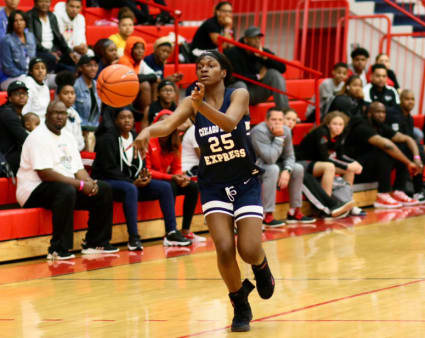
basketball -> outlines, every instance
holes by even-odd
[[[137,74],[130,68],[126,66],[118,64],[114,64],[103,69],[99,75],[97,82],[97,92],[102,102],[108,105],[116,108],[123,107],[132,103],[135,99],[139,91],[140,86]]]

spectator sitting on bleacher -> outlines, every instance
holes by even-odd
[[[152,68],[161,79],[164,79],[164,70],[164,66],[171,54],[173,50],[173,44],[168,36],[164,36],[156,40],[153,47],[154,49],[153,53],[145,57],[144,60],[149,67]],[[183,74],[179,73],[175,73],[168,76],[165,79],[174,82],[178,82],[183,79]]]
[[[282,75],[286,70],[286,65],[282,63],[257,54],[236,46],[224,50],[224,53],[229,59],[233,67],[233,72],[248,78],[262,83],[282,91],[286,93],[286,82]],[[286,95],[273,91],[252,83],[238,80],[229,87],[236,88],[246,88],[250,96],[250,104],[253,105],[266,101],[273,94],[275,104],[278,109],[283,110],[289,107],[288,98]],[[261,39],[264,35],[258,27],[252,26],[245,30],[244,37],[239,40],[244,43],[253,48],[272,54],[275,54],[268,49],[261,46]]]
[[[78,54],[79,57],[88,53],[93,54],[93,51],[88,49],[86,38],[86,25],[84,16],[80,14],[82,7],[82,0],[66,0],[66,2],[61,1],[56,4],[54,8],[54,13],[58,20],[59,29],[68,45],[68,47]]]
[[[10,84],[7,91],[8,99],[7,103],[0,107],[0,151],[5,157],[12,172],[16,174],[19,167],[20,157],[22,146],[28,134],[24,128],[22,121],[22,110],[28,99],[28,89],[23,81],[15,81]]]
[[[168,12],[161,10],[161,13],[154,19],[149,13],[148,5],[144,3],[140,2],[136,0],[97,0],[100,7],[107,9],[127,7],[132,11],[137,19],[137,24],[141,25],[154,24],[158,24],[158,25],[171,23],[172,19]],[[166,6],[165,0],[154,0],[154,2],[161,5]]]
[[[28,28],[34,35],[36,39],[37,48],[36,50],[37,56],[43,58],[47,65],[49,73],[54,71],[56,72],[64,69],[72,71],[74,70],[77,60],[77,56],[68,46],[64,38],[59,29],[57,18],[49,9],[52,0],[34,0],[34,8],[28,12]]]
[[[48,251],[47,259],[55,259],[62,260],[76,257],[68,251],[73,248],[74,210],[89,210],[88,230],[82,246],[82,254],[114,253],[120,250],[109,244],[112,233],[112,222],[113,210],[112,191],[109,185],[101,181],[94,181],[85,170],[73,136],[63,130],[67,119],[66,107],[61,101],[55,100],[48,107],[45,121],[28,136],[23,146],[20,166],[17,176],[17,189],[16,194],[17,200],[22,207],[27,208],[43,207],[52,211],[53,232]]]
[[[344,131],[350,119],[343,112],[335,111],[329,113],[325,116],[321,125],[309,132],[302,140],[297,153],[297,157],[305,167],[306,171],[310,173],[315,177],[321,177],[321,184],[325,191],[331,196],[333,192],[334,176],[336,174],[342,176],[345,181],[352,187],[355,175],[360,174],[363,169],[360,163],[349,157],[345,153],[343,145],[344,135]],[[351,212],[354,215],[360,215],[364,216],[366,214],[360,209],[355,206]]]
[[[315,177],[309,173],[303,170],[303,180],[302,191],[306,197],[315,208],[321,211],[325,216],[340,217],[348,214],[354,206],[354,201],[346,201],[342,202],[333,196],[329,196],[323,189],[321,185]],[[289,108],[284,111],[284,117],[283,124],[291,130],[291,135],[296,124],[299,119],[295,110]]]
[[[131,145],[137,134],[133,133],[134,117],[131,109],[123,108],[118,111],[114,119],[115,128],[111,129],[98,138],[96,145],[96,157],[93,164],[92,171],[93,178],[102,179],[109,183],[113,190],[114,200],[123,202],[123,208],[126,219],[129,238],[128,246],[129,250],[144,250],[137,229],[138,201],[159,200],[160,207],[164,217],[166,234],[164,241],[164,246],[185,246],[190,245],[191,241],[185,238],[176,228],[176,221],[173,190],[168,182],[152,178],[150,171],[143,167],[143,161],[139,153]]]
[[[57,85],[56,94],[57,98],[62,101],[65,105],[67,109],[67,122],[63,130],[65,130],[74,136],[77,146],[78,150],[81,151],[85,148],[85,141],[82,133],[81,120],[80,116],[73,106],[75,102],[76,98],[75,90],[74,88],[75,78],[73,73],[67,71],[63,71],[58,73],[55,79]]]
[[[26,14],[20,10],[13,10],[9,16],[9,23],[7,27],[7,33],[0,41],[0,47],[1,69],[3,74],[6,78],[1,83],[1,88],[4,92],[10,83],[17,80],[23,80],[27,74],[29,62],[36,54],[36,44],[34,35],[30,32],[26,30],[27,24]]]
[[[31,60],[29,64],[29,69],[28,74],[25,78],[24,81],[28,89],[28,101],[23,110],[22,114],[24,115],[28,112],[32,112],[37,114],[40,118],[43,123],[47,108],[50,101],[50,92],[46,81],[47,77],[47,66],[44,60],[38,57]]]
[[[414,162],[408,159],[393,142],[404,143],[408,144],[414,156],[419,156],[418,150],[415,141],[406,135],[394,131],[384,123],[385,117],[385,106],[379,102],[372,102],[368,108],[367,118],[355,117],[351,118],[345,137],[344,149],[346,154],[357,161],[363,166],[363,170],[360,175],[356,175],[355,182],[360,183],[378,181],[378,192],[377,199],[374,205],[380,208],[397,208],[403,205],[411,205],[419,202],[410,198],[402,191],[396,191],[392,192],[391,181],[391,172],[397,161],[405,165],[411,175],[417,175],[421,170],[420,158]]]
[[[316,175],[314,172],[320,170],[318,165],[322,162],[334,164],[335,173],[341,175],[351,185],[353,184],[355,175],[362,173],[362,166],[356,161],[348,157],[344,152],[342,143],[344,130],[348,124],[349,118],[343,113],[338,111],[334,111],[327,114],[320,125],[309,132],[302,140],[300,146],[299,159],[308,160],[308,170],[315,176],[321,176],[320,174]]]
[[[149,108],[148,119],[148,123],[151,124],[159,112],[165,109],[172,111],[176,110],[176,97],[177,95],[175,83],[168,80],[162,80],[158,86],[158,100],[152,103]]]
[[[388,115],[399,114],[401,109],[399,105],[400,105],[400,101],[398,93],[395,88],[387,85],[387,70],[384,64],[374,64],[372,67],[371,82],[366,85],[363,89],[364,95],[364,101],[368,104],[374,101],[380,102],[384,104]]]
[[[284,125],[286,126],[292,131],[299,119],[297,112],[293,109],[292,108],[288,108],[283,111],[284,115]]]
[[[94,151],[94,132],[99,125],[99,120],[101,113],[101,102],[96,89],[96,82],[95,78],[98,70],[98,65],[95,57],[86,55],[83,55],[78,62],[78,69],[81,74],[75,82],[74,86],[76,97],[74,107],[81,119],[81,124],[86,147],[85,150],[90,152]]]
[[[233,32],[232,28],[233,24],[232,13],[232,6],[230,2],[226,1],[221,1],[214,7],[214,16],[203,22],[196,32],[190,45],[193,55],[197,57],[207,50],[216,49],[218,48],[218,36],[220,35],[233,40]],[[223,43],[223,48],[229,47],[228,43]]]
[[[284,116],[283,112],[274,107],[268,110],[265,122],[260,123],[251,130],[251,139],[253,147],[257,156],[257,160],[256,164],[265,170],[262,176],[262,199],[264,211],[263,225],[271,227],[278,227],[286,224],[281,220],[274,219],[273,215],[276,205],[276,192],[278,186],[281,190],[288,188],[289,192],[289,204],[290,208],[287,217],[287,223],[313,223],[315,219],[303,215],[301,211],[302,201],[302,188],[304,171],[302,165],[295,163],[295,157],[293,148],[291,131],[288,127],[284,126]]]
[[[338,94],[343,88],[345,84],[347,78],[348,68],[348,64],[341,62],[337,62],[333,67],[332,74],[332,78],[327,78],[320,84],[319,89],[319,94],[320,98],[319,100],[319,104],[321,115],[321,121],[325,113],[324,109],[328,100]],[[306,116],[308,122],[315,122],[315,105],[310,105],[307,109]],[[315,101],[315,97],[311,100]]]
[[[133,34],[134,30],[134,25],[135,17],[133,12],[127,7],[122,7],[118,14],[118,26],[119,32],[109,36],[109,39],[113,41],[117,47],[117,52],[119,57],[122,57],[124,54],[124,50],[126,46],[127,39]]]
[[[22,116],[22,122],[24,126],[24,127],[28,133],[32,132],[34,129],[40,125],[40,119],[37,114],[30,112],[29,112]]]
[[[182,172],[181,163],[181,148],[179,132],[177,130],[168,136],[159,138],[151,138],[149,142],[148,151],[146,155],[146,166],[151,172],[153,179],[158,179],[166,181],[172,188],[174,195],[184,195],[183,212],[182,232],[185,237],[193,241],[205,241],[205,238],[196,235],[190,232],[190,228],[192,219],[198,199],[198,185]],[[165,110],[156,116],[154,123],[168,117],[172,112]]]
[[[408,89],[404,89],[400,95],[400,106],[403,118],[401,124],[405,127],[402,127],[401,131],[406,134],[414,138],[419,144],[423,141],[424,137],[424,133],[421,129],[414,126],[413,118],[411,113],[415,105],[415,96],[412,90]]]
[[[99,61],[98,68],[99,66],[98,73],[96,79],[101,71],[108,66],[114,64],[118,63],[119,57],[117,51],[117,47],[113,41],[109,39],[99,39],[96,43],[94,47],[95,54]]]
[[[349,65],[349,69],[348,76],[354,75],[358,75],[362,81],[362,85],[365,86],[367,83],[366,71],[366,67],[368,60],[370,56],[368,51],[365,49],[361,47],[357,47],[351,52],[352,64]]]
[[[415,100],[414,93],[410,90],[406,89],[402,91],[400,98],[401,113],[390,115],[386,114],[385,123],[392,128],[395,132],[399,132],[409,136],[411,138],[416,141],[421,162],[425,163],[425,155],[423,146],[420,144],[420,140],[418,141],[415,136],[415,131],[422,133],[420,129],[414,127],[414,122],[410,112],[413,108],[415,104]],[[412,178],[414,198],[415,199],[421,202],[425,201],[424,187],[422,173],[422,172]],[[394,185],[396,187],[400,187],[401,191],[407,189],[405,185],[410,178],[408,173],[405,167],[401,165],[398,165],[396,179]],[[412,152],[409,148],[406,143],[397,143],[397,145],[400,149],[408,158],[412,158]]]
[[[146,43],[144,39],[138,36],[132,36],[127,39],[124,55],[119,59],[119,63],[127,66],[133,69],[138,76],[140,83],[140,90],[137,98],[136,99],[135,106],[143,113],[142,128],[146,127],[148,124],[148,117],[149,107],[152,102],[153,95],[157,90],[157,84],[160,80],[160,76],[143,61]]]
[[[396,89],[399,94],[400,92],[400,87],[395,73],[391,68],[391,64],[388,55],[384,53],[381,53],[376,56],[375,61],[376,64],[381,64],[385,66],[387,70],[387,85]],[[367,82],[371,82],[372,67],[370,67],[368,72],[367,75]]]
[[[7,31],[8,22],[8,18],[13,10],[16,10],[19,5],[20,0],[6,0],[4,1],[5,5],[0,11],[0,39],[4,36],[6,35]]]
[[[323,110],[324,117],[329,111],[340,111],[350,117],[357,116],[362,117],[365,113],[367,107],[363,99],[363,89],[362,82],[361,78],[357,75],[351,75],[347,80],[341,92],[334,97],[330,97]]]

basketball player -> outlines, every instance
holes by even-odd
[[[198,82],[190,97],[185,98],[170,117],[143,130],[135,140],[134,146],[144,153],[147,149],[149,138],[167,136],[189,117],[194,122],[196,139],[201,152],[198,179],[203,211],[217,252],[218,268],[229,291],[229,296],[234,309],[234,316],[231,327],[232,331],[249,331],[252,314],[248,298],[249,294],[255,286],[246,278],[241,284],[241,274],[236,258],[236,246],[241,258],[252,266],[256,281],[257,290],[260,296],[265,299],[270,298],[274,291],[274,280],[268,265],[261,241],[263,210],[261,203],[261,187],[258,177],[261,169],[255,166],[255,156],[247,135],[249,128],[248,92],[244,89],[229,89],[224,86],[231,79],[231,65],[225,56],[215,51],[208,51],[200,56],[196,62]],[[236,222],[238,232],[237,247],[234,237],[234,222]]]

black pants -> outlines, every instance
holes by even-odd
[[[356,160],[363,166],[363,170],[361,174],[355,176],[355,183],[365,183],[378,181],[378,193],[387,193],[392,191],[391,184],[391,172],[394,166],[397,161],[390,156],[379,148],[374,147],[372,151],[367,152],[357,157]]]
[[[189,230],[198,199],[199,191],[198,184],[192,180],[187,186],[183,188],[179,186],[172,180],[170,182],[174,195],[175,196],[180,195],[184,195],[183,212],[183,217],[182,228],[185,230]]]
[[[406,184],[411,178],[407,168],[403,163],[397,162],[395,166],[396,168],[396,178],[394,184],[394,189],[399,190],[406,191]],[[412,180],[414,191],[415,193],[422,192],[423,188],[423,172],[413,177]],[[406,143],[397,143],[397,145],[406,157],[413,161],[413,155]],[[417,144],[422,163],[425,163],[425,155],[422,144]]]
[[[73,214],[74,210],[89,210],[88,230],[86,234],[86,242],[89,247],[103,246],[109,243],[112,235],[112,215],[113,211],[112,198],[112,190],[106,182],[98,181],[99,190],[97,195],[90,197],[78,191],[72,186],[68,184],[60,182],[43,182],[33,191],[24,206],[26,208],[42,207],[52,211],[52,216],[53,232],[50,247],[53,250],[67,250],[73,248],[73,227],[74,219]]]
[[[320,210],[329,215],[331,214],[331,210],[337,207],[341,203],[337,199],[328,195],[323,189],[319,181],[311,174],[307,172],[304,172],[303,185],[302,190],[305,196],[314,207]]]

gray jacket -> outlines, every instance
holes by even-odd
[[[287,169],[293,171],[295,163],[295,156],[293,147],[291,131],[288,127],[284,126],[284,136],[280,137],[277,137],[272,134],[264,121],[256,126],[251,131],[251,139],[253,147],[257,156],[256,164],[261,167],[266,164],[278,164],[283,169]]]

